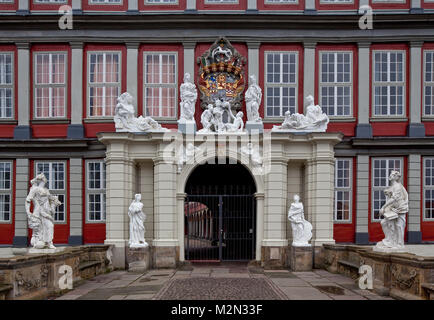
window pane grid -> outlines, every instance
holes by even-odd
[[[284,117],[285,112],[289,111],[292,113],[296,113],[297,97],[298,57],[297,52],[270,52],[265,55],[266,63],[265,87],[266,117]]]
[[[320,100],[323,111],[330,116],[350,116],[351,112],[352,86],[352,52],[320,52]]]
[[[404,67],[405,65],[405,53],[401,51],[374,51],[374,104],[374,114],[378,116],[400,116],[404,115],[404,101],[405,79]]]
[[[423,185],[424,209],[423,220],[430,220],[434,219],[434,157],[425,157],[423,162],[424,166],[423,171],[424,169],[424,183]]]
[[[352,159],[336,159],[335,166],[335,197],[334,201],[335,215],[335,221],[342,222],[342,221],[347,222],[351,221],[351,202],[352,180],[351,172],[352,168]]]
[[[148,116],[160,118],[172,118],[176,117],[177,93],[177,75],[176,71],[177,67],[177,57],[176,53],[150,53],[146,52],[143,57],[144,61],[144,103],[145,115]]]
[[[378,158],[373,160],[372,188],[373,196],[372,221],[380,221],[380,216],[379,211],[384,204],[386,200],[386,198],[384,194],[384,190],[389,186],[389,182],[388,178],[390,174],[390,172],[394,170],[402,173],[402,159],[388,159]]]
[[[47,182],[46,186],[49,190],[51,194],[57,196],[59,200],[62,204],[56,208],[54,219],[55,222],[66,222],[65,211],[66,192],[65,179],[65,162],[36,162],[35,166],[36,168],[36,174],[44,173],[45,177],[47,178]]]
[[[89,117],[110,117],[114,116],[114,112],[118,96],[120,95],[121,87],[121,57],[119,52],[92,52],[88,54],[89,66],[88,73],[89,107]]]
[[[12,192],[12,162],[1,161],[0,164],[0,222],[11,222]]]
[[[5,119],[13,117],[13,58],[13,53],[0,53],[0,119]]]
[[[101,221],[105,221],[106,204],[105,183],[106,170],[104,161],[89,161],[87,164],[87,216],[88,221],[95,222]]]
[[[428,116],[434,116],[434,51],[425,51],[424,58],[424,114]]]

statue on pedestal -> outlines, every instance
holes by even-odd
[[[382,218],[381,224],[385,237],[382,241],[378,242],[374,248],[374,251],[390,252],[397,251],[403,251],[404,247],[404,234],[406,222],[406,214],[408,211],[408,193],[400,182],[401,174],[397,171],[391,171],[389,178],[390,186],[384,190],[386,197],[386,201],[379,212]]]
[[[148,245],[144,238],[145,234],[145,230],[144,223],[146,219],[146,216],[143,211],[143,203],[141,203],[141,194],[135,194],[135,200],[130,204],[129,208],[128,215],[130,219],[130,232],[129,247],[136,248],[147,247]]]
[[[32,237],[30,242],[34,249],[55,249],[53,244],[54,228],[54,217],[56,209],[61,203],[56,196],[51,195],[49,191],[45,186],[47,180],[44,174],[40,173],[35,178],[31,180],[31,187],[28,195],[26,198],[25,206],[28,219],[28,225],[33,230]],[[30,210],[31,203],[33,203],[33,214]]]
[[[288,214],[288,218],[291,223],[293,238],[292,246],[310,246],[309,241],[312,237],[312,227],[311,223],[304,219],[304,209],[303,204],[299,201],[300,199],[298,195],[294,195],[294,201],[291,205]]]
[[[190,74],[185,72],[184,79],[184,83],[180,87],[180,96],[181,100],[180,107],[180,117],[179,121],[190,121],[194,122],[194,117],[196,100],[198,95],[196,87],[190,80]]]
[[[260,87],[256,84],[256,78],[253,74],[249,77],[250,81],[250,84],[245,94],[246,107],[247,113],[247,117],[248,121],[262,122],[262,120],[259,115],[259,107],[261,102],[262,96],[262,91]]]
[[[327,114],[323,113],[321,107],[318,105],[314,105],[314,98],[310,95],[305,98],[308,104],[306,108],[306,115],[301,114],[297,113],[291,114],[289,111],[285,112],[285,118],[283,123],[279,126],[273,126],[272,131],[295,132],[326,132],[329,119]]]
[[[134,106],[132,104],[133,98],[128,92],[124,92],[117,99],[118,103],[115,108],[115,112],[114,119],[115,124],[116,132],[138,132],[155,131],[160,132],[171,131],[166,128],[161,127],[161,125],[156,121],[150,117],[143,117],[141,116],[137,118],[135,116]]]

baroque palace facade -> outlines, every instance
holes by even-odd
[[[312,95],[330,119],[326,134],[282,135],[273,139],[271,173],[262,180],[237,171],[219,171],[232,185],[237,182],[229,176],[237,175],[254,186],[254,204],[240,204],[253,212],[254,244],[245,244],[253,253],[248,259],[282,259],[283,251],[267,250],[287,247],[291,234],[286,214],[293,195],[299,193],[314,228],[312,244],[339,243],[371,244],[383,239],[379,210],[385,200],[383,193],[391,169],[400,171],[410,198],[406,237],[408,243],[434,242],[434,1],[420,0],[165,0],[0,0],[0,246],[28,246],[30,233],[24,204],[31,178],[42,171],[49,179],[47,187],[64,203],[56,211],[54,243],[70,245],[112,243],[122,252],[128,240],[128,206],[136,193],[142,193],[146,220],[146,241],[177,261],[192,258],[184,250],[194,219],[184,218],[184,211],[199,201],[183,204],[195,187],[212,188],[216,173],[210,179],[205,171],[199,175],[192,164],[177,172],[176,163],[167,166],[160,158],[166,143],[162,134],[137,135],[115,133],[113,116],[118,96],[127,90],[134,98],[137,115],[150,116],[176,134],[180,99],[179,88],[187,71],[198,86],[200,58],[218,38],[225,37],[245,60],[244,77],[255,75],[263,93],[260,111],[265,131],[282,123],[286,111],[304,113],[304,97]],[[358,8],[368,4],[373,10],[373,29],[360,30]],[[72,6],[73,29],[60,30],[58,24],[60,5]],[[205,223],[194,229],[196,240],[212,238],[212,225]],[[195,117],[199,130],[202,109],[198,98]],[[226,195],[232,191],[220,190],[211,195]],[[117,264],[122,267],[124,262],[121,252]],[[247,258],[234,254],[228,260]]]

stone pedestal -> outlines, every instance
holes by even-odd
[[[290,263],[290,267],[292,271],[311,271],[313,267],[313,250],[312,246],[290,246],[290,257],[289,255]]]
[[[251,134],[255,134],[263,133],[264,127],[262,122],[251,121],[247,121],[246,124],[245,128],[248,133]]]
[[[127,247],[126,254],[126,266],[128,271],[135,272],[144,272],[150,269],[151,257],[150,250],[150,246],[146,247]]]
[[[60,252],[65,250],[64,246],[59,248],[55,248],[51,249],[47,248],[43,249],[31,248],[27,250],[27,253],[30,254],[50,254]]]
[[[178,120],[178,132],[185,134],[195,134],[197,130],[197,129],[195,121]]]

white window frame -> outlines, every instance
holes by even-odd
[[[215,1],[211,0],[205,0],[205,4],[239,4],[239,1],[237,0],[213,0]]]
[[[109,0],[104,0],[103,2],[92,0],[88,0],[88,4],[91,5],[121,5],[123,4],[123,0],[119,0],[118,2],[109,2]]]
[[[298,110],[298,106],[299,100],[298,94],[299,84],[299,52],[294,50],[290,50],[286,51],[265,51],[264,54],[264,107],[264,118],[276,120],[283,119],[285,115],[282,111],[282,88],[295,88],[295,104],[294,106],[295,110],[295,114]],[[281,54],[281,58],[280,62],[282,65],[282,54],[295,54],[295,59],[296,63],[295,70],[295,84],[287,83],[279,82],[281,83],[267,83],[267,74],[268,70],[267,61],[267,54]],[[281,88],[280,93],[280,111],[281,115],[277,116],[271,116],[267,114],[268,110],[267,101],[267,89],[270,88],[276,88],[274,87]],[[281,72],[280,77],[282,81],[283,72]]]
[[[336,119],[349,118],[353,117],[353,62],[353,51],[349,50],[320,50],[319,53],[319,90],[319,101],[322,106],[322,87],[334,87],[334,92],[335,96],[334,103],[334,115],[328,115],[331,119],[336,118]],[[337,53],[343,53],[350,54],[350,78],[349,82],[338,82],[337,79],[338,72],[337,69]],[[349,115],[337,115],[337,109],[338,108],[337,101],[338,97],[337,94],[337,87],[349,87],[350,92],[349,105]],[[329,54],[334,52],[334,64],[335,68],[334,73],[334,82],[322,82],[322,70],[323,72],[322,55],[325,54]]]
[[[177,106],[178,102],[178,66],[179,68],[178,59],[178,52],[174,51],[143,51],[142,57],[143,61],[143,67],[142,71],[143,77],[143,84],[142,88],[143,96],[143,109],[142,111],[145,116],[149,116],[146,113],[146,88],[174,88],[175,95],[174,116],[172,117],[168,117],[151,115],[152,118],[160,120],[176,120],[178,116],[178,110]],[[156,84],[152,83],[148,84],[146,82],[146,59],[145,61],[147,55],[160,55],[160,61],[161,59],[161,55],[175,55],[175,84],[161,84],[163,83]],[[161,69],[162,66],[160,62],[160,75],[162,74]],[[159,110],[160,116],[162,113],[162,107]],[[161,100],[161,89],[160,91],[160,102]]]
[[[352,223],[353,195],[352,197],[353,189],[353,158],[340,157],[335,159],[335,177],[334,182],[335,180],[334,197],[334,223],[341,224]],[[337,217],[337,194],[339,191],[348,192],[349,194],[349,212],[348,219],[344,219],[338,220]],[[349,184],[348,187],[338,187],[337,183],[338,179],[337,170],[337,165],[338,161],[348,161],[349,165],[349,173],[348,180]]]
[[[345,0],[320,0],[320,4],[329,5],[347,5],[354,4],[354,0],[347,1]]]
[[[425,214],[426,206],[426,202],[425,191],[430,189],[433,193],[434,191],[434,184],[429,186],[427,186],[426,181],[426,164],[425,160],[430,160],[434,162],[434,157],[430,156],[425,156],[427,157],[423,157],[423,163],[422,172],[423,170],[422,176],[423,180],[422,184],[423,188],[422,192],[423,206],[422,220],[425,221],[434,221],[434,209],[433,209],[431,218],[426,218]],[[434,170],[432,170],[432,176],[434,176]]]
[[[44,164],[49,163],[49,177],[50,178],[46,177],[48,181],[46,186],[50,192],[50,194],[58,196],[59,195],[63,195],[64,201],[61,201],[63,205],[63,220],[54,220],[54,224],[67,224],[67,214],[68,210],[67,203],[68,199],[67,198],[67,170],[68,170],[67,166],[67,162],[63,160],[34,160],[34,168],[35,176],[40,173],[38,170],[38,164]],[[62,163],[64,168],[63,177],[63,189],[53,189],[52,180],[51,180],[53,169],[53,164],[59,164]],[[59,207],[57,207],[56,210],[57,211]]]
[[[85,183],[86,197],[86,223],[105,223],[106,221],[106,179],[106,169],[104,160],[96,159],[95,159],[85,161],[86,179]],[[91,195],[100,195],[103,202],[101,205],[101,219],[97,220],[95,219],[91,220],[90,217],[89,203],[90,205],[89,196]],[[90,188],[90,174],[89,165],[92,163],[98,163],[102,164],[102,170],[100,170],[101,178],[101,188]]]
[[[87,73],[86,77],[87,81],[87,119],[113,119],[113,116],[109,115],[106,115],[105,99],[103,99],[104,103],[103,109],[104,115],[91,115],[90,110],[90,87],[102,87],[105,95],[105,87],[118,87],[119,96],[122,92],[122,59],[123,59],[121,50],[88,50],[87,53]],[[96,82],[92,83],[90,82],[91,62],[90,58],[92,54],[104,54],[103,70],[104,78],[104,82]],[[107,54],[118,54],[119,58],[119,69],[118,82],[105,82],[106,74],[105,70],[106,66],[105,60]]]
[[[9,188],[4,188],[0,183],[0,195],[9,195],[9,209],[10,207],[9,214],[9,219],[4,221],[3,216],[0,215],[0,224],[8,224],[12,223],[13,207],[13,184],[14,180],[13,178],[14,173],[13,162],[11,161],[2,161],[4,160],[0,161],[0,164],[9,164],[10,168],[10,175]]]
[[[371,214],[371,222],[380,222],[381,220],[381,216],[377,219],[375,219],[375,208],[374,203],[375,199],[374,197],[375,191],[379,191],[385,193],[383,192],[388,186],[389,188],[389,182],[388,178],[390,174],[389,160],[399,160],[400,162],[400,168],[399,172],[401,173],[401,183],[404,178],[405,174],[403,171],[404,165],[404,157],[371,157],[371,186],[370,184],[371,190],[371,206],[370,210]],[[387,164],[386,171],[387,169],[386,178],[387,185],[383,187],[384,186],[374,186],[375,176],[374,177],[375,171],[375,166],[374,164],[375,160],[387,160]],[[385,204],[383,203],[380,207],[381,209],[381,206]]]
[[[372,50],[372,95],[371,99],[372,103],[372,118],[406,118],[406,109],[407,101],[406,103],[407,80],[406,67],[407,59],[407,55],[405,50],[397,49],[383,49],[379,50]],[[403,82],[395,81],[390,81],[390,53],[397,53],[401,52],[403,55],[403,71]],[[403,90],[403,97],[402,114],[390,115],[390,86],[402,86]],[[375,77],[375,53],[387,53],[387,74],[388,80],[384,81],[376,82]],[[387,114],[376,114],[375,111],[376,106],[375,103],[375,89],[377,86],[384,87],[388,88],[388,96]]]
[[[0,51],[0,55],[10,55],[11,57],[11,84],[3,83],[2,69],[0,69],[0,90],[5,89],[10,89],[11,91],[11,116],[9,117],[4,116],[5,111],[4,113],[2,108],[1,107],[2,102],[0,99],[0,121],[3,120],[13,120],[15,115],[15,109],[14,111],[15,105],[15,94],[14,89],[15,91],[15,84],[14,86],[15,81],[14,58],[15,60],[14,53],[15,52],[9,51]]]
[[[426,117],[434,117],[434,50],[424,50],[423,59],[423,91],[422,95],[423,103],[423,116]],[[431,108],[431,113],[426,113],[426,103],[425,92],[427,87],[431,87],[431,95],[433,98],[431,99],[432,103]],[[431,71],[432,77],[431,81],[427,81],[426,78],[427,65],[427,61],[426,57],[428,53],[432,54],[433,58],[431,65],[432,70]]]
[[[382,3],[386,4],[393,3],[400,3],[405,4],[407,0],[372,0],[373,3]]]
[[[37,51],[33,52],[33,59],[34,63],[33,70],[33,101],[34,119],[67,119],[68,95],[68,52],[63,50],[59,51]],[[37,56],[41,54],[43,55],[48,54],[49,56],[49,77],[51,83],[52,67],[51,69],[52,61],[52,55],[64,54],[64,83],[62,84],[55,83],[43,84],[37,84]],[[37,88],[49,88],[50,95],[49,96],[49,117],[37,117]],[[52,88],[61,88],[64,87],[64,116],[52,116],[53,109],[52,102]]]
[[[67,3],[67,0],[33,0],[35,4],[54,4]]]
[[[176,0],[172,2],[155,2],[147,0],[144,0],[146,6],[147,5],[178,5],[180,1]]]

